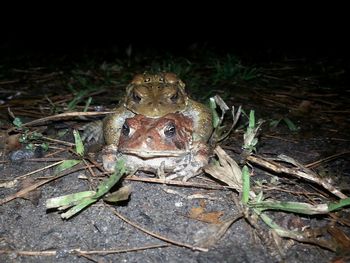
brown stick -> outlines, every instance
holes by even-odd
[[[76,252],[80,254],[88,255],[95,254],[104,255],[116,253],[132,252],[136,251],[143,250],[158,248],[170,246],[167,244],[154,244],[156,245],[142,246],[144,247],[127,248],[121,249],[123,248],[118,249],[102,250],[96,250],[86,251],[78,249],[74,249],[74,252]]]
[[[69,117],[88,116],[102,115],[111,113],[113,112],[109,111],[107,112],[71,112],[63,113],[46,117],[31,121],[24,124],[21,126],[31,126],[47,122],[48,121],[60,119],[63,119]]]
[[[85,167],[79,167],[72,170],[66,171],[65,173],[55,176],[49,178],[39,182],[33,184],[19,191],[14,194],[8,196],[2,199],[0,199],[0,205],[2,205],[13,200],[17,198],[19,198],[25,195],[29,192],[34,190],[45,184],[49,182],[57,179],[66,175],[77,171],[83,169],[85,169]]]
[[[311,168],[317,166],[321,163],[326,162],[333,159],[338,157],[342,155],[349,154],[350,152],[350,151],[346,151],[344,152],[332,155],[317,161],[305,165],[306,168]]]
[[[273,161],[264,159],[264,158],[251,155],[247,157],[247,160],[251,162],[273,171],[277,173],[283,173],[293,175],[299,178],[302,178],[312,182],[314,182],[322,186],[329,191],[338,197],[342,199],[348,198],[347,197],[347,196],[339,191],[332,185],[318,177],[311,174],[306,173],[297,169],[290,168],[284,167],[277,163]]]
[[[211,184],[205,184],[189,182],[185,182],[173,180],[167,180],[155,178],[146,178],[134,176],[128,176],[124,178],[126,180],[137,181],[154,183],[172,185],[201,188],[207,189],[222,190],[234,189],[234,187],[226,186]]]
[[[154,245],[150,245],[141,247],[127,248],[118,248],[107,250],[93,250],[89,251],[85,250],[81,250],[80,248],[75,249],[71,249],[67,252],[69,253],[76,253],[80,255],[92,255],[90,254],[104,255],[116,253],[120,253],[131,252],[135,251],[151,249],[165,247],[170,246],[167,244],[156,244]],[[56,250],[38,251],[28,251],[8,250],[0,250],[0,254],[10,254],[14,253],[19,256],[56,256],[57,252]]]
[[[192,249],[193,250],[197,250],[206,252],[209,250],[208,249],[200,247],[193,246],[185,243],[180,242],[161,236],[150,231],[134,223],[119,213],[111,206],[107,204],[106,205],[110,207],[111,211],[118,217],[130,225],[147,234],[161,240],[171,244]]]

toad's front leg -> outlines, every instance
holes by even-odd
[[[171,175],[169,175],[166,179],[170,180],[174,179],[178,177],[183,177],[182,181],[185,182],[191,178],[196,176],[203,172],[202,168],[208,164],[209,154],[209,147],[205,144],[200,142],[196,142],[190,152],[184,156],[173,171]]]

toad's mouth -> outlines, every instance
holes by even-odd
[[[147,150],[123,149],[119,149],[122,154],[128,154],[132,155],[145,159],[157,158],[164,157],[180,157],[185,155],[189,152],[188,151],[170,150],[161,150],[163,151],[157,150]]]

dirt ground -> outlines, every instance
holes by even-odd
[[[196,245],[198,235],[208,237],[217,235],[217,226],[242,212],[233,199],[239,199],[238,193],[206,174],[190,180],[190,186],[161,184],[146,180],[153,177],[141,174],[138,179],[124,178],[120,184],[133,186],[129,201],[111,205],[99,201],[68,220],[61,219],[59,210],[45,208],[46,199],[83,191],[95,188],[105,175],[93,166],[95,176],[83,165],[61,177],[38,187],[28,195],[3,201],[8,197],[53,175],[54,168],[47,168],[31,175],[27,174],[61,160],[75,158],[71,145],[62,142],[74,143],[72,130],[80,127],[88,121],[69,117],[53,120],[29,128],[30,132],[36,129],[47,137],[61,141],[48,141],[49,149],[45,151],[39,148],[35,151],[24,150],[24,144],[13,142],[5,144],[9,136],[15,137],[18,131],[8,132],[13,128],[11,114],[26,122],[67,111],[63,109],[74,99],[73,91],[67,86],[84,83],[83,77],[95,79],[94,86],[107,76],[101,74],[95,65],[85,64],[76,76],[62,64],[52,65],[40,61],[40,65],[20,67],[8,66],[0,81],[1,158],[0,169],[0,182],[4,187],[0,188],[0,262],[282,262],[350,262],[349,208],[322,215],[301,215],[283,212],[266,212],[279,224],[287,229],[309,230],[314,234],[319,230],[319,239],[336,241],[338,251],[331,251],[318,245],[277,238],[259,218],[240,218],[233,223],[218,241],[207,249]],[[228,78],[216,84],[212,79],[198,77],[192,87],[192,75],[182,77],[190,94],[196,99],[203,100],[204,91],[221,95],[229,106],[242,106],[245,112],[254,109],[257,117],[266,121],[261,128],[256,155],[263,157],[275,157],[280,154],[285,154],[306,165],[321,161],[310,166],[312,170],[336,187],[346,195],[350,195],[349,136],[349,89],[345,80],[346,73],[341,60],[292,58],[256,64],[260,71],[257,81],[252,82]],[[251,162],[252,189],[276,200],[305,202],[315,204],[339,200],[320,185],[285,174],[277,174]],[[116,82],[110,81],[100,90],[83,94],[86,99],[90,94],[94,99],[93,106],[103,105],[102,110],[112,109],[133,74],[143,71],[141,64],[134,68],[116,69]],[[220,145],[233,159],[239,162],[246,120],[243,115],[237,129]],[[291,131],[282,118],[289,118],[297,127],[297,131]],[[85,103],[80,103],[73,111],[82,111]],[[195,183],[218,186],[214,187],[195,187]],[[281,120],[277,127],[271,127],[270,123],[275,120]],[[89,158],[100,162],[98,152]],[[147,230],[153,234],[139,230],[135,225]],[[329,226],[334,226],[334,232],[327,231]],[[192,89],[197,83],[200,88]],[[202,216],[194,215],[197,210]]]

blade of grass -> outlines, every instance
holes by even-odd
[[[209,99],[209,103],[211,111],[213,116],[213,120],[212,124],[214,128],[217,128],[220,124],[220,118],[216,110],[216,106],[217,108],[214,97],[212,97]]]
[[[126,166],[124,161],[122,160],[118,160],[115,167],[115,172],[107,179],[109,180],[104,181],[98,186],[96,194],[92,197],[97,199],[99,198],[108,192],[120,179],[125,173],[126,175]]]
[[[76,152],[79,156],[83,156],[84,154],[84,146],[82,140],[78,131],[77,130],[73,130],[73,133],[75,141],[76,148]]]
[[[284,228],[275,223],[271,218],[265,214],[259,209],[253,209],[254,212],[259,215],[259,216],[265,224],[269,226],[278,236],[282,237],[289,238],[302,242],[308,243],[315,244],[333,251],[336,251],[336,247],[334,243],[329,240],[323,240],[319,238],[310,238],[307,233],[304,233],[296,231],[292,231]]]
[[[92,99],[92,97],[89,97],[86,101],[83,111],[83,112],[87,112],[89,106],[90,106]]]
[[[283,120],[286,124],[288,127],[290,131],[296,131],[298,130],[297,126],[288,118],[287,117],[283,118]]]
[[[243,187],[242,192],[242,202],[243,204],[247,204],[249,200],[250,190],[250,176],[249,171],[247,166],[245,165],[242,170],[242,183]]]
[[[94,191],[85,191],[83,192],[75,193],[58,197],[54,198],[51,198],[47,200],[46,205],[47,208],[56,208],[62,206],[66,206],[70,207],[74,205],[79,201],[84,198],[91,197],[97,193]]]
[[[86,199],[82,199],[78,204],[74,206],[66,212],[61,214],[61,218],[66,219],[68,219],[82,210],[86,207],[92,204],[93,203],[94,203],[99,199],[87,198]]]
[[[65,170],[70,168],[80,163],[82,161],[78,160],[64,160],[63,162],[56,167],[55,172],[56,173],[58,173]]]
[[[68,195],[49,199],[47,200],[46,205],[47,208],[58,208],[58,210],[62,210],[71,207],[67,212],[61,214],[61,218],[68,219],[82,210],[86,207],[94,203],[100,199],[104,195],[115,185],[126,172],[126,166],[123,160],[118,160],[116,164],[115,171],[108,179],[104,181],[98,186],[97,191],[86,191]]]
[[[268,210],[278,210],[290,212],[310,215],[319,214],[326,214],[334,210],[350,205],[350,198],[346,198],[348,199],[343,199],[336,203],[324,204],[313,205],[306,203],[299,202],[273,201],[263,201],[255,203],[250,203],[249,206],[260,209],[261,211]]]
[[[350,197],[348,198],[339,200],[338,202],[335,202],[328,204],[328,208],[329,212],[336,210],[342,207],[350,205]]]

